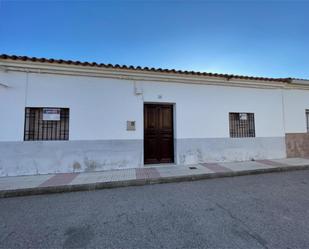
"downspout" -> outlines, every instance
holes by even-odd
[[[26,73],[26,79],[25,94],[25,102],[24,100],[25,106],[24,106],[26,109],[27,105],[28,92],[29,78],[29,70],[27,70]]]
[[[23,109],[24,115],[24,132],[26,128],[26,114],[27,100],[28,96],[27,98],[28,92],[29,76],[29,72],[27,69],[26,74],[26,79],[25,92],[24,107],[24,111]],[[23,142],[25,139],[25,134],[23,134]]]
[[[136,80],[133,80],[134,91],[134,95],[137,97],[141,96],[142,104],[144,109],[144,99],[143,89],[140,89]],[[144,121],[143,121],[142,122],[142,130],[141,128],[142,132],[142,142],[141,153],[139,159],[140,163],[140,167],[144,167],[144,135]],[[141,120],[144,120],[144,110],[142,111],[142,115],[143,119]]]

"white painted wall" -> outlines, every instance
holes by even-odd
[[[18,141],[23,140],[24,126],[24,117],[25,99],[26,77],[27,77],[25,73],[6,72],[0,71],[0,83],[10,86],[6,87],[0,85],[0,141]]]
[[[229,137],[229,127],[228,112],[255,112],[256,137],[273,137],[284,136],[282,100],[282,90],[232,87],[175,83],[151,82],[136,82],[137,86],[143,90],[143,95],[134,95],[134,81],[90,77],[54,75],[46,74],[28,74],[28,83],[26,73],[12,72],[4,72],[0,71],[0,81],[9,84],[11,88],[4,88],[0,86],[0,112],[1,116],[0,129],[0,141],[23,141],[24,111],[25,106],[32,107],[70,107],[70,140],[134,139],[143,139],[143,102],[168,102],[176,104],[176,138],[216,138]],[[296,115],[294,109],[301,107],[301,111],[297,110],[297,122],[304,117],[304,109],[309,107],[309,99],[306,94],[299,91],[294,93],[290,92],[285,94],[286,102],[286,116]],[[290,120],[287,125],[289,131],[296,130],[304,131],[305,125],[302,120],[299,125]],[[126,131],[126,120],[135,120],[137,129],[133,131]],[[296,95],[301,99],[299,104],[293,104],[293,100]]]
[[[306,122],[306,118],[305,113],[307,108],[309,111],[309,91],[301,90],[285,90],[284,95],[284,99],[285,121],[285,126],[286,133],[302,133],[307,132]]]
[[[142,126],[143,110],[142,99],[134,94],[134,84],[132,81],[89,77],[64,76],[41,74],[29,74],[29,83],[27,99],[27,106],[32,107],[66,107],[70,108],[70,140],[90,140],[113,139],[142,139]],[[136,120],[137,124],[137,131],[126,131],[126,120]]]

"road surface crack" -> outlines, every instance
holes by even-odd
[[[250,230],[250,229],[245,222],[244,222],[233,214],[231,211],[220,204],[216,203],[216,206],[221,209],[226,213],[227,213],[230,218],[235,221],[241,224],[242,228],[247,235],[253,239],[260,245],[264,248],[267,249],[268,249],[267,242],[259,235],[251,231]]]

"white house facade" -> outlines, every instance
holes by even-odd
[[[148,164],[168,163],[179,164],[190,164],[221,161],[237,161],[309,156],[309,137],[308,133],[309,111],[309,81],[305,80],[262,78],[192,72],[111,65],[0,55],[0,176],[93,171],[126,168],[147,167]]]

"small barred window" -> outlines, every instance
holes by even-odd
[[[25,118],[24,139],[25,141],[46,140],[69,140],[69,108],[33,108],[27,107],[25,110]]]
[[[255,128],[254,113],[229,113],[229,121],[230,133],[230,137],[234,138],[241,137],[255,137]]]

